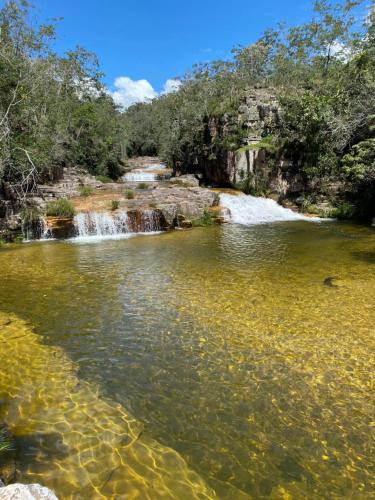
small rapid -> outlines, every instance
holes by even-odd
[[[233,195],[223,192],[220,196],[220,205],[228,210],[227,220],[236,224],[249,225],[253,225],[260,224],[283,221],[290,221],[303,220],[313,222],[319,221],[319,218],[311,218],[283,207],[273,200],[268,198],[255,197],[250,195],[240,194]]]
[[[159,180],[161,175],[160,171],[166,170],[166,166],[163,164],[153,164],[142,168],[138,168],[131,171],[125,174],[122,179],[126,182],[151,182]]]

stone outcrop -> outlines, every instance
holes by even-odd
[[[275,90],[268,88],[253,88],[246,91],[243,100],[236,113],[226,114],[208,119],[203,133],[204,143],[200,153],[194,158],[188,157],[185,162],[175,165],[175,174],[194,174],[202,179],[203,183],[207,185],[225,187],[235,186],[243,188],[243,180],[247,184],[246,189],[250,191],[253,185],[254,193],[267,191],[277,202],[282,202],[286,199],[293,200],[302,194],[327,193],[327,183],[324,179],[324,186],[317,185],[302,176],[298,165],[281,154],[271,154],[272,147],[270,137],[277,134],[282,126],[283,121],[282,110]],[[329,201],[332,207],[332,201],[340,199],[345,188],[344,184],[337,183],[331,188],[329,193],[323,196],[323,202]]]
[[[68,169],[64,169],[64,176],[57,182],[49,184],[38,185],[38,199],[43,200],[42,204],[51,200],[51,199],[68,198],[79,195],[81,186],[88,186],[94,189],[98,189],[102,187],[103,183],[83,170],[76,168],[72,168]],[[35,204],[35,196],[33,196],[34,202]]]
[[[31,484],[27,485],[16,483],[0,488],[0,500],[58,500],[55,494],[49,489],[38,484]]]
[[[88,197],[77,197],[72,200],[81,221],[89,233],[95,232],[95,224],[98,224],[99,213],[113,220],[119,231],[132,233],[167,230],[171,230],[177,227],[187,228],[191,226],[191,221],[202,217],[205,213],[218,205],[218,193],[205,188],[195,187],[185,188],[171,185],[167,187],[163,184],[154,189],[143,190],[134,190],[134,199],[128,199],[124,190],[113,190],[109,188],[104,189]],[[48,237],[59,238],[67,238],[75,236],[79,227],[79,221],[75,222],[74,218],[54,217],[46,217],[44,220],[46,225],[44,229]],[[111,202],[114,198],[118,201],[118,209],[110,210]]]
[[[61,175],[58,179],[47,184],[39,184],[34,192],[27,194],[25,201],[24,207],[34,209],[42,213],[45,209],[48,202],[57,199],[79,196],[81,186],[88,186],[95,190],[103,188],[104,184],[80,168],[63,168]],[[22,232],[22,221],[20,215],[23,207],[17,203],[15,195],[12,190],[11,186],[7,183],[3,183],[2,189],[0,188],[0,238],[4,237],[11,240],[17,235]]]
[[[260,149],[255,149],[244,151],[238,151],[238,134],[241,133],[243,147],[255,145],[264,137],[271,134],[281,125],[281,111],[275,93],[270,89],[248,89],[242,104],[239,107],[237,114],[230,115],[226,114],[220,117],[210,118],[206,125],[205,135],[206,148],[202,155],[196,158],[193,164],[178,166],[175,170],[178,174],[193,173],[200,174],[207,183],[222,185],[232,185],[241,181],[258,168],[263,167],[266,161],[266,156],[264,151]]]
[[[185,174],[187,175],[183,175],[176,177],[171,177],[170,179],[170,183],[184,187],[198,187],[199,185],[199,180],[195,175],[189,174]]]

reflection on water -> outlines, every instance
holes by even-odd
[[[247,228],[236,226],[189,231],[82,246],[56,242],[30,245],[0,252],[2,275],[0,290],[1,309],[27,320],[35,327],[36,334],[14,317],[7,327],[26,336],[0,346],[7,363],[0,385],[4,400],[1,416],[24,438],[19,477],[26,481],[41,480],[64,498],[98,494],[145,498],[169,497],[272,498],[368,498],[375,492],[371,474],[374,466],[374,334],[375,270],[368,257],[374,250],[375,234],[368,229],[346,225],[293,222]],[[328,275],[337,277],[337,287],[323,286]],[[88,460],[76,462],[83,452]],[[95,409],[88,417],[86,407]]]

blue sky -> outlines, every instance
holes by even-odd
[[[265,28],[276,25],[277,21],[285,21],[289,24],[296,24],[309,19],[312,1],[307,0],[188,0],[183,2],[172,0],[33,0],[33,4],[37,6],[40,18],[64,17],[59,24],[56,50],[62,52],[78,44],[98,54],[107,86],[114,91],[115,78],[126,77],[122,80],[117,80],[119,92],[134,82],[143,81],[138,90],[133,84],[135,94],[139,90],[149,94],[161,92],[167,80],[184,74],[194,63],[228,57],[233,46],[238,44],[245,45],[255,41]]]

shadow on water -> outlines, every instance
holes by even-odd
[[[366,263],[373,264],[375,264],[375,251],[359,251],[355,252],[352,252],[352,255],[354,258]]]

